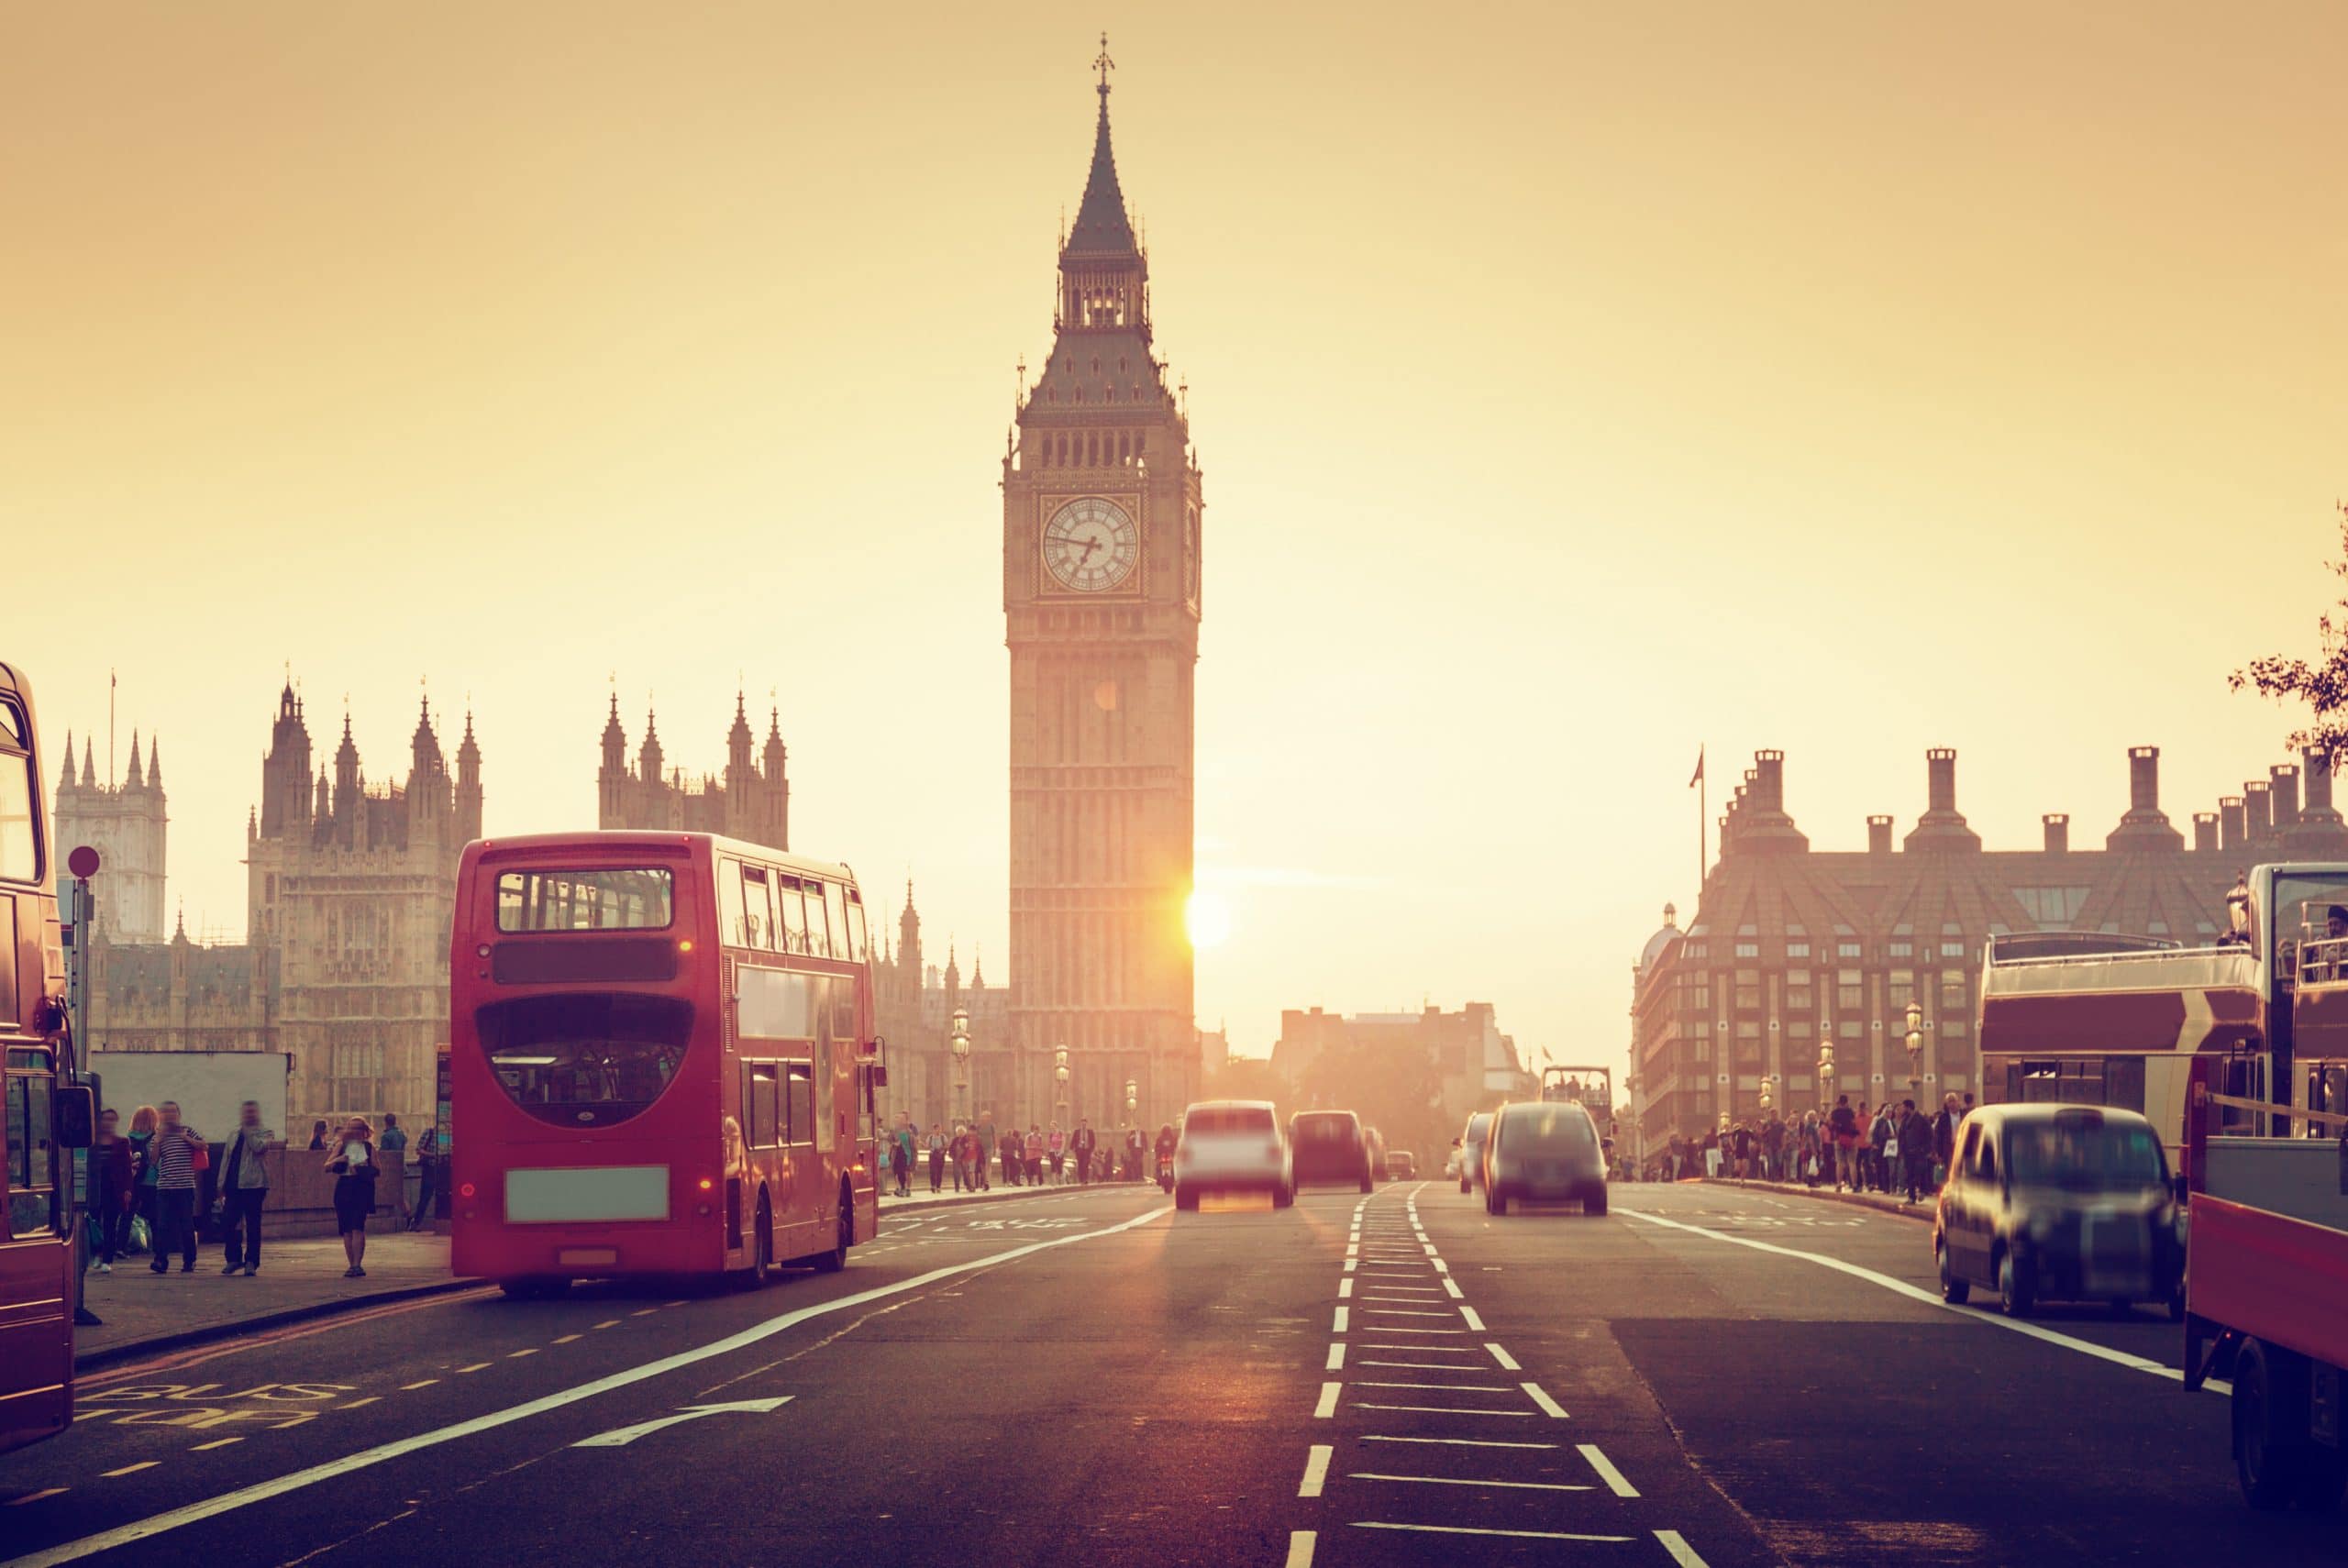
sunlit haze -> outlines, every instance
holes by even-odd
[[[475,716],[491,834],[594,825],[596,740],[615,689],[633,743],[651,701],[672,764],[716,771],[739,688],[790,745],[793,847],[850,862],[890,902],[910,875],[934,944],[1008,978],[1000,463],[1017,378],[1049,348],[1056,240],[1091,152],[1094,32],[1113,37],[1118,169],[1148,237],[1159,348],[1187,386],[1209,524],[1197,699],[1198,1021],[1263,1055],[1287,1006],[1381,1011],[1486,999],[1522,1046],[1579,1061],[1622,1052],[1632,962],[1667,900],[1695,903],[1698,746],[1710,747],[1714,813],[1755,746],[1785,750],[1787,807],[1821,849],[1861,846],[1866,813],[1920,811],[1927,745],[1959,749],[1958,803],[1992,847],[2029,847],[2046,811],[2096,846],[2127,804],[2126,746],[2162,746],[2164,802],[2178,820],[2277,761],[2290,718],[2224,686],[2249,656],[2312,640],[2348,425],[2342,9],[2333,6],[1298,7],[451,4],[329,7],[305,3],[15,7],[0,30],[0,283],[11,371],[0,384],[0,521],[19,567],[6,652],[37,673],[46,743],[106,732],[109,668],[118,674],[118,747],[159,731],[172,796],[171,889],[194,932],[243,934],[245,819],[287,665],[327,746],[346,701],[371,778],[404,772],[418,701]]]

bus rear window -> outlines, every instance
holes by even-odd
[[[497,929],[506,933],[647,930],[666,929],[673,919],[673,875],[666,868],[554,869],[503,872],[497,887]]]
[[[680,999],[630,993],[587,993],[529,998],[483,1007],[477,1015],[479,1039],[493,1072],[511,1100],[537,1119],[558,1125],[579,1127],[606,1126],[626,1121],[659,1099],[681,1066],[691,1033],[694,1010]]]
[[[1192,1134],[1258,1134],[1267,1136],[1275,1135],[1275,1122],[1268,1107],[1220,1107],[1193,1110],[1184,1118],[1183,1132]]]

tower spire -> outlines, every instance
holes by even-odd
[[[1107,52],[1104,32],[1102,50],[1094,63],[1101,76],[1096,89],[1099,98],[1095,143],[1087,182],[1074,226],[1067,237],[1064,252],[1078,254],[1138,256],[1138,249],[1120,185],[1113,150],[1108,107],[1110,86],[1107,73],[1114,66]]]

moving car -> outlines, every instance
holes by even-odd
[[[1222,1100],[1195,1103],[1186,1110],[1173,1158],[1173,1192],[1178,1209],[1196,1209],[1203,1191],[1268,1191],[1276,1208],[1289,1206],[1295,1195],[1288,1151],[1280,1137],[1273,1107],[1269,1101]]]
[[[1290,1118],[1289,1130],[1293,1187],[1300,1188],[1309,1182],[1356,1184],[1363,1193],[1374,1189],[1368,1143],[1357,1113],[1347,1110],[1300,1112]]]
[[[1491,1112],[1478,1112],[1469,1117],[1463,1133],[1458,1153],[1458,1168],[1459,1190],[1463,1193],[1472,1192],[1483,1178],[1485,1142],[1492,1118]]]
[[[2143,1115],[2112,1107],[2009,1102],[1978,1108],[1962,1123],[1952,1170],[1938,1200],[1932,1242],[1944,1300],[1962,1304],[1976,1285],[1999,1291],[2002,1311],[2020,1318],[2043,1300],[2100,1300],[2123,1312],[2137,1302],[2157,1302],[2181,1319],[2184,1252],[2180,1214],[2160,1137]]]
[[[1405,1180],[1414,1178],[1416,1172],[1414,1154],[1409,1151],[1390,1151],[1387,1157],[1389,1173],[1391,1179]]]
[[[1534,1101],[1506,1104],[1491,1117],[1484,1154],[1484,1184],[1488,1213],[1507,1215],[1513,1202],[1579,1202],[1586,1216],[1607,1212],[1606,1168],[1599,1129],[1586,1107],[1578,1101]]]

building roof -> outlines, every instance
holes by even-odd
[[[1113,149],[1107,105],[1109,89],[1105,82],[1098,88],[1100,103],[1091,162],[1075,225],[1068,237],[1065,251],[1075,255],[1138,257],[1139,252],[1119,182]]]

